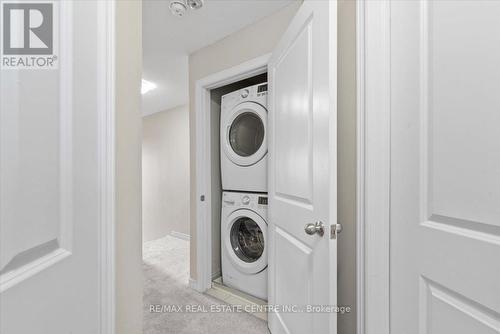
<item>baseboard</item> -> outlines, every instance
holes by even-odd
[[[211,279],[212,277],[212,281],[222,276],[222,274],[220,270],[216,271],[218,272],[212,273]]]
[[[196,290],[196,291],[200,290],[198,288],[198,284],[197,280],[194,279],[190,277],[189,279],[189,283],[188,283],[190,288]]]
[[[190,241],[190,235],[183,233],[175,231],[171,231],[171,236],[181,239],[185,240]]]
[[[247,307],[248,306],[247,310],[256,310],[254,311],[247,312],[267,322],[267,313],[263,310],[261,310],[265,312],[258,312],[257,310],[268,304],[267,301],[256,298],[240,291],[223,285],[221,281],[213,282],[212,288],[207,290],[206,293],[230,305]]]

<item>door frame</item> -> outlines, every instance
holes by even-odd
[[[212,287],[212,204],[211,193],[212,189],[211,182],[211,148],[210,105],[210,91],[217,88],[267,72],[267,65],[271,55],[269,53],[252,59],[235,66],[210,75],[196,81],[195,85],[196,161],[196,235],[194,239],[196,243],[196,262],[197,278],[191,277],[189,283],[190,287],[200,292],[204,292]]]
[[[357,192],[357,325],[357,334],[390,333],[390,184],[390,118],[391,114],[390,25],[391,1],[374,1],[358,0],[356,9],[357,41]]]
[[[98,319],[98,330],[100,334],[115,334],[115,312],[116,306],[115,291],[116,287],[115,262],[116,257],[115,244],[115,147],[116,140],[115,133],[115,82],[116,78],[115,71],[116,57],[115,53],[116,11],[116,0],[98,2],[97,7],[98,11],[97,26],[99,34],[97,42],[97,50],[99,62],[98,67],[98,75],[100,79],[96,87],[98,99],[98,184],[99,225],[98,236],[98,259],[99,263],[98,272],[98,296],[99,300]]]

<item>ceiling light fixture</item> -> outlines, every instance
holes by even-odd
[[[188,8],[189,9],[196,10],[202,7],[204,3],[203,0],[171,0],[170,3],[169,7],[171,12],[174,16],[180,17],[184,16]]]
[[[181,17],[184,16],[185,12],[186,12],[187,8],[185,1],[175,0],[170,2],[170,7],[169,5],[172,14],[175,16]]]
[[[203,5],[203,0],[187,0],[187,3],[190,9],[196,10],[201,8]]]
[[[157,88],[157,85],[149,81],[142,79],[141,86],[141,94],[143,94],[143,95],[156,88]]]

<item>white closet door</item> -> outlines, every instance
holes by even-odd
[[[307,308],[313,305],[335,305],[337,300],[337,240],[331,237],[331,226],[337,223],[336,198],[336,53],[336,15],[337,5],[335,1],[305,1],[302,5],[273,53],[268,69],[269,81],[269,234],[270,243],[269,264],[269,304],[296,308],[288,310],[278,309],[269,313],[269,327],[272,333],[336,333],[336,315],[332,310],[317,312]],[[315,234],[306,234],[305,224],[310,224],[309,231]]]
[[[390,333],[427,334],[487,334],[500,333],[500,96],[499,92],[500,72],[500,1],[390,1],[390,8],[391,129],[390,198]]]
[[[97,59],[101,38],[97,22],[102,23],[102,6],[96,1],[46,1],[50,6],[37,11],[41,2],[29,2],[19,2],[24,6],[9,12],[6,1],[0,4],[5,15],[12,15],[11,27],[19,30],[52,21],[53,34],[34,30],[16,39],[15,46],[46,48],[50,36],[57,66],[52,69],[1,69],[0,78],[0,267],[0,333],[5,334],[35,333],[44,334],[82,334],[99,333],[100,302],[98,241],[99,229],[99,165],[98,136],[100,112],[99,95],[106,93],[99,77],[103,59]],[[16,18],[30,19],[29,24],[20,25]]]

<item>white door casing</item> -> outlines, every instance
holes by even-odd
[[[498,93],[500,46],[499,21],[500,3],[496,1],[388,1],[373,3],[367,1],[365,5],[366,109],[366,225],[366,316],[365,333],[486,333],[500,333],[500,167],[500,97]]]
[[[190,278],[190,286],[200,292],[204,292],[211,287],[212,283],[211,237],[212,233],[211,222],[211,209],[213,202],[211,194],[211,171],[210,140],[211,136],[210,109],[210,90],[219,87],[245,79],[266,72],[268,60],[271,54],[265,54],[228,69],[215,73],[196,82],[196,126],[196,162],[196,204],[197,208],[196,227],[196,235],[197,280]],[[200,198],[204,198],[203,202]]]
[[[302,308],[312,305],[336,305],[337,259],[337,241],[330,238],[330,225],[336,224],[336,11],[336,1],[304,1],[273,53],[268,67],[269,89],[269,232],[269,304]],[[294,312],[278,310],[269,313],[269,327],[272,333],[336,333],[336,314],[332,312]],[[305,234],[304,225],[322,221],[326,229],[324,236]]]
[[[113,333],[113,325],[112,227],[113,191],[112,175],[113,155],[112,75],[109,71],[112,63],[114,2],[86,2],[54,1],[55,35],[59,40],[59,68],[47,70],[1,70],[0,145],[0,333],[20,333],[63,334],[70,333]]]

